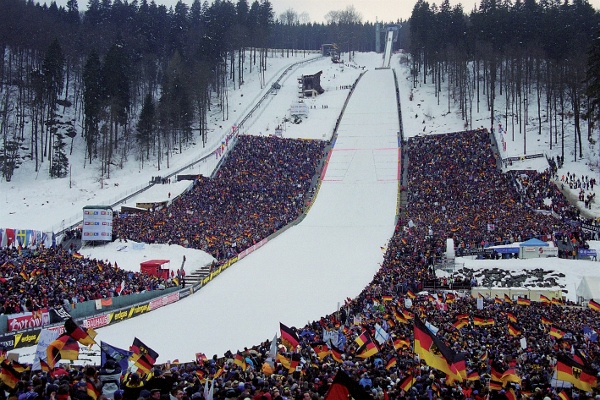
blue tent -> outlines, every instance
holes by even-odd
[[[535,238],[533,238],[519,244],[520,247],[525,247],[523,246],[532,247],[549,246],[549,244],[548,243]]]

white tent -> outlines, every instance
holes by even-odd
[[[576,294],[578,302],[588,301],[591,299],[600,299],[600,277],[584,276],[576,290]]]

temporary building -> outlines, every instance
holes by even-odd
[[[157,259],[153,260],[148,260],[140,263],[140,272],[143,273],[165,279],[169,279],[169,270],[170,260],[162,260]]]
[[[600,299],[600,277],[590,276],[584,276],[581,280],[576,290],[576,294],[578,303],[588,301],[591,299]]]
[[[535,238],[533,238],[519,244],[519,258],[524,259],[554,257],[558,256],[558,248],[554,247],[550,247],[548,243]]]

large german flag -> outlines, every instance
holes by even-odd
[[[376,343],[372,341],[369,341],[365,343],[355,352],[357,357],[365,359],[370,357],[378,353],[379,349]]]
[[[16,387],[20,379],[20,374],[16,371],[14,369],[10,363],[6,359],[2,364],[0,371],[0,379],[4,384],[12,389]]]
[[[46,350],[47,358],[47,362],[50,368],[54,368],[57,362],[62,359],[71,360],[77,360],[79,353],[79,346],[77,341],[69,335],[65,333],[49,344]]]
[[[596,371],[577,362],[567,356],[561,355],[557,355],[556,374],[556,379],[572,383],[577,388],[586,392],[591,392],[593,388],[597,387],[597,380]]]
[[[310,343],[313,350],[316,354],[319,360],[322,361],[330,352],[328,347],[326,343],[322,341],[318,342]]]
[[[298,346],[299,342],[299,338],[295,332],[292,329],[281,323],[280,322],[280,327],[281,337],[282,343],[289,349],[294,349]]]
[[[406,349],[410,348],[410,340],[405,337],[401,337],[394,340],[394,348],[395,350]]]
[[[543,303],[541,304],[551,304],[551,300],[546,296],[544,295],[540,295],[539,299],[541,300],[539,301]]]
[[[93,329],[89,328],[81,328],[72,318],[68,318],[65,322],[64,326],[66,333],[76,340],[81,344],[86,346],[90,346],[96,343],[94,339],[97,334]]]
[[[517,319],[515,315],[509,312],[507,312],[506,315],[509,321],[515,323],[517,322]]]
[[[147,346],[136,337],[134,337],[134,341],[129,350],[133,353],[129,360],[135,361],[136,355],[138,359],[145,354],[145,359],[149,364],[154,365],[159,355],[156,351]]]
[[[464,369],[464,358],[455,360],[458,365],[454,365],[456,354],[440,339],[431,332],[419,318],[415,318],[414,323],[414,352],[431,367],[439,370],[454,378],[459,381],[463,381],[459,369]],[[463,365],[460,365],[461,361]]]
[[[593,310],[596,311],[600,311],[600,303],[597,302],[592,299],[588,302],[588,307]]]
[[[552,321],[546,317],[545,316],[541,316],[541,323],[545,325],[552,325]]]
[[[324,400],[347,400],[351,397],[355,400],[370,400],[372,399],[370,395],[366,393],[362,387],[341,370],[339,370],[336,375],[326,395]]]

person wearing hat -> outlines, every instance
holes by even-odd
[[[111,400],[115,399],[114,398],[114,392],[120,389],[120,380],[122,371],[120,365],[113,360],[107,360],[100,370],[98,372],[98,379],[102,394]]]
[[[145,381],[141,379],[139,374],[135,373],[128,373],[124,378],[122,386],[124,392],[123,395],[123,400],[137,400],[140,396],[141,391],[145,388]]]
[[[81,380],[74,384],[74,388],[72,392],[71,399],[74,400],[93,400],[93,399],[87,392],[87,383],[83,380]]]
[[[145,388],[151,391],[151,393],[153,389],[159,389],[161,394],[167,394],[172,388],[174,383],[176,383],[176,378],[169,369],[167,373],[162,371],[159,367],[155,367],[152,372],[152,377],[149,378],[145,386]]]

